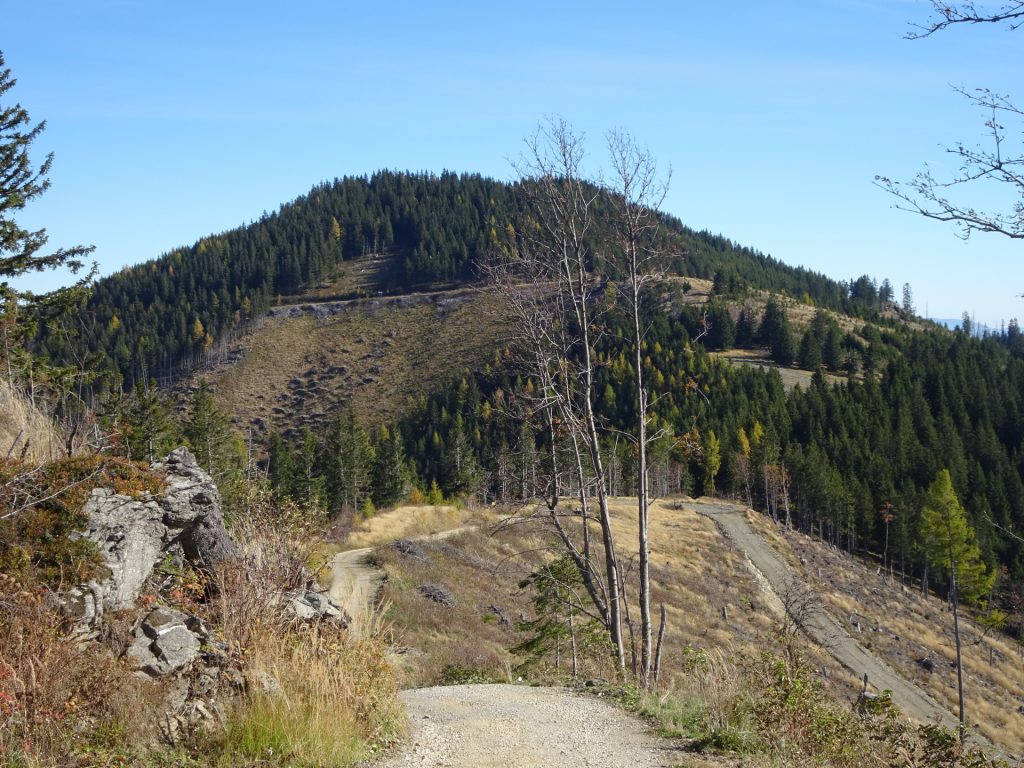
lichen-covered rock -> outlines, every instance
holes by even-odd
[[[164,676],[180,670],[188,666],[199,656],[201,648],[201,639],[189,626],[189,617],[180,611],[164,606],[160,606],[151,611],[142,622],[136,632],[136,640],[127,652],[128,656],[136,660],[143,671],[152,676]]]
[[[193,455],[186,448],[178,448],[161,461],[154,464],[154,469],[165,474],[166,491],[160,496],[137,499],[102,488],[93,490],[83,509],[88,521],[83,536],[97,544],[103,565],[99,577],[67,593],[64,608],[72,618],[93,624],[107,611],[132,607],[155,566],[177,546],[194,565],[208,568],[238,555],[237,547],[224,527],[219,494],[211,477],[199,467]]]
[[[239,549],[224,527],[223,514],[219,493],[212,479],[198,464],[195,458],[187,449],[182,447],[171,452],[164,460],[154,463],[153,468],[166,473],[167,490],[160,501],[165,513],[163,521],[170,528],[181,527],[179,539],[186,557],[195,564],[203,567],[210,568],[238,556]]]

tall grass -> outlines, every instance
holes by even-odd
[[[77,645],[69,635],[48,591],[37,587],[29,588],[0,573],[0,761],[0,765],[37,766],[80,764],[86,754],[126,752],[130,744],[146,744],[156,737],[162,686],[132,675],[130,670],[99,644]]]
[[[9,381],[0,377],[0,457],[18,458],[32,462],[41,462],[55,459],[62,454],[63,444],[60,432],[53,420],[39,408],[22,392],[12,387]]]
[[[245,663],[247,691],[230,711],[221,741],[213,745],[214,763],[223,766],[259,764],[298,766],[346,766],[355,764],[377,748],[396,740],[404,727],[395,674],[386,657],[386,646],[380,630],[356,638],[337,623],[302,623],[281,610],[280,590],[305,588],[309,574],[306,564],[314,559],[315,536],[320,523],[310,512],[288,504],[273,503],[263,491],[256,490],[246,498],[243,510],[235,516],[234,533],[243,550],[242,561],[220,571],[217,576],[217,620],[231,654]],[[370,625],[379,630],[379,622]]]

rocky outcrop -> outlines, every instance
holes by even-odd
[[[162,495],[137,499],[102,488],[93,490],[83,510],[89,521],[82,535],[97,544],[103,566],[98,577],[68,593],[65,600],[65,609],[73,619],[94,625],[105,612],[132,607],[155,566],[170,554],[182,556],[198,567],[209,568],[238,555],[237,546],[224,528],[219,493],[211,477],[199,467],[193,455],[186,448],[178,448],[152,467],[165,475],[166,489]]]

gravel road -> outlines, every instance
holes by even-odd
[[[679,764],[680,753],[668,742],[649,734],[644,723],[607,702],[561,689],[492,684],[451,686],[407,690],[401,694],[411,726],[410,738],[405,747],[373,768],[499,768],[665,768]]]
[[[845,667],[859,676],[867,673],[870,688],[877,691],[892,690],[892,700],[910,717],[920,722],[934,722],[936,718],[952,730],[958,728],[958,720],[923,690],[897,674],[886,664],[861,646],[817,599],[811,601],[804,630]],[[781,597],[793,590],[802,590],[803,594],[810,594],[809,589],[775,551],[753,529],[745,517],[743,507],[734,504],[703,499],[699,501],[687,501],[684,506],[714,520],[725,535],[742,551],[761,574],[775,593]]]

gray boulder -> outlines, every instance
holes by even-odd
[[[190,626],[190,617],[180,611],[164,606],[160,606],[151,611],[141,623],[136,631],[134,644],[127,650],[127,655],[137,661],[141,669],[149,675],[161,677],[178,671],[188,666],[200,655],[202,640]]]
[[[83,536],[96,543],[104,565],[98,577],[70,592],[65,599],[65,609],[73,618],[93,624],[107,611],[132,607],[155,566],[169,553],[178,549],[196,566],[208,568],[239,555],[237,546],[224,528],[220,497],[212,478],[199,467],[193,455],[186,448],[178,448],[161,461],[154,463],[153,468],[165,475],[166,489],[162,495],[135,499],[117,494],[110,489],[94,489],[83,509],[88,521]]]
[[[285,593],[285,609],[294,616],[305,621],[323,620],[335,622],[347,627],[350,622],[350,618],[342,607],[325,594],[311,590]]]

